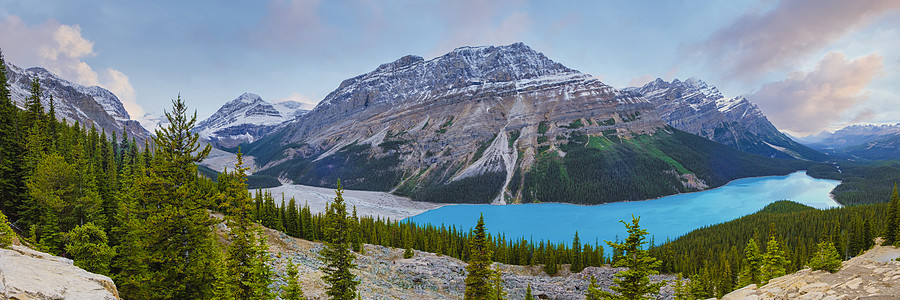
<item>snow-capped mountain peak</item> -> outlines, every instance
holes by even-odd
[[[252,142],[273,127],[306,112],[306,110],[302,110],[300,105],[296,105],[291,101],[273,105],[263,100],[259,95],[251,93],[244,93],[237,98],[226,103],[210,117],[198,123],[195,130],[203,138],[227,148],[233,147],[245,142]]]

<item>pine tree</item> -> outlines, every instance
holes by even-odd
[[[841,264],[840,255],[832,242],[822,241],[817,245],[817,249],[809,263],[809,267],[814,270],[824,270],[833,273],[837,271],[841,268]]]
[[[762,271],[763,258],[755,237],[749,240],[744,250],[744,268],[739,277],[739,286],[745,286],[751,284],[758,284],[762,282]]]
[[[352,228],[351,239],[353,251],[358,253],[362,253],[363,249],[363,245],[362,244],[360,223],[357,214],[356,206],[354,204],[352,211],[351,222],[352,220]]]
[[[554,248],[549,244],[545,252],[543,271],[549,276],[555,276],[558,272],[559,267],[558,266],[558,260],[556,252]]]
[[[466,285],[464,299],[487,299],[491,294],[491,285],[490,280],[492,272],[490,268],[492,262],[491,258],[492,254],[489,244],[483,217],[483,214],[477,222],[476,227],[470,235],[469,250],[469,257],[468,266],[466,267],[467,273],[465,284]]]
[[[286,285],[282,287],[281,299],[286,300],[300,300],[305,298],[303,291],[298,281],[298,271],[296,267],[291,260],[289,261],[287,267],[287,274]]]
[[[8,248],[13,244],[13,240],[16,235],[10,226],[6,216],[0,210],[0,248]]]
[[[492,271],[491,277],[492,287],[492,291],[491,295],[488,299],[495,300],[502,300],[506,299],[507,295],[503,288],[502,274],[499,267],[495,267]]]
[[[216,297],[216,280],[221,270],[221,253],[216,249],[212,226],[218,222],[206,211],[211,203],[201,192],[198,185],[197,164],[209,154],[210,146],[200,147],[198,134],[190,132],[196,123],[196,112],[190,119],[186,114],[187,109],[180,95],[173,103],[172,112],[165,112],[169,125],[156,131],[153,148],[145,147],[144,168],[143,175],[135,178],[135,205],[125,208],[127,214],[132,215],[125,221],[128,238],[122,243],[136,243],[124,246],[129,249],[121,259],[132,264],[145,265],[147,267],[125,266],[120,277],[125,278],[125,292],[138,298],[161,299],[210,299]]]
[[[693,300],[694,298],[690,293],[689,287],[688,283],[685,282],[683,277],[679,274],[678,274],[675,281],[673,289],[674,289],[674,298],[678,300]]]
[[[25,191],[24,146],[21,135],[24,127],[20,126],[19,110],[12,102],[8,85],[5,62],[1,51],[0,54],[0,210],[8,216],[11,222],[19,219],[19,210],[24,204]]]
[[[572,261],[570,267],[570,271],[573,273],[577,273],[581,272],[584,268],[583,260],[582,255],[582,248],[578,234],[577,230],[573,239],[572,254]]]
[[[534,298],[532,294],[531,284],[530,283],[527,285],[526,292],[524,300],[534,300]]]
[[[356,266],[353,261],[354,257],[350,250],[351,244],[349,236],[351,229],[351,224],[342,195],[344,190],[338,180],[334,201],[328,204],[325,215],[325,230],[324,248],[320,253],[320,258],[325,265],[321,268],[324,274],[322,278],[328,286],[326,294],[332,299],[349,300],[356,297],[356,289],[359,282],[351,272]]]
[[[596,278],[592,275],[590,279],[590,283],[585,293],[586,300],[598,300],[605,299],[606,296],[598,284]]]
[[[898,190],[897,184],[895,184],[890,198],[889,207],[887,214],[887,227],[884,234],[884,244],[887,245],[895,244],[900,242],[900,193]]]
[[[268,286],[272,282],[267,249],[262,233],[258,228],[254,227],[251,212],[251,200],[246,188],[246,171],[249,169],[243,166],[242,154],[239,148],[237,155],[237,161],[233,172],[229,173],[229,178],[224,191],[221,195],[223,204],[227,209],[226,224],[230,229],[229,237],[231,244],[228,248],[225,264],[227,275],[226,281],[230,288],[230,294],[237,299],[271,299],[275,296],[269,291]]]
[[[110,263],[115,253],[114,249],[109,246],[107,235],[102,229],[91,222],[76,227],[67,233],[68,241],[65,246],[66,252],[70,254],[73,260],[75,265],[90,272],[108,275],[110,274]]]
[[[784,251],[780,249],[779,244],[776,239],[776,235],[772,234],[767,244],[767,249],[764,255],[763,254],[761,272],[763,281],[767,281],[774,278],[782,276],[786,274],[786,268],[790,265],[790,261],[786,259]]]
[[[626,226],[629,235],[623,243],[615,243],[607,241],[607,244],[613,248],[619,250],[623,256],[615,263],[614,267],[624,267],[628,269],[619,272],[615,275],[614,283],[617,285],[609,287],[614,291],[618,293],[601,292],[604,298],[615,299],[650,299],[652,294],[658,294],[660,289],[665,282],[651,283],[648,276],[658,274],[656,270],[662,263],[649,255],[647,251],[643,249],[643,245],[646,244],[645,237],[649,232],[639,227],[639,218],[633,217],[630,225],[623,220],[619,221]]]

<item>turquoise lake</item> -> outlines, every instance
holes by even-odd
[[[641,227],[647,229],[659,244],[670,238],[675,238],[698,228],[728,221],[753,213],[778,200],[789,200],[822,209],[841,206],[830,197],[830,191],[840,183],[839,181],[812,178],[802,171],[783,176],[772,176],[740,179],[715,189],[699,192],[675,195],[644,201],[622,202],[591,206],[551,203],[512,205],[451,205],[428,211],[410,218],[415,223],[454,226],[466,229],[473,228],[479,216],[483,213],[488,231],[494,234],[505,233],[507,239],[524,237],[535,241],[546,240],[570,243],[576,230],[583,243],[592,243],[597,239],[602,246],[605,240],[613,241],[627,237],[624,227],[618,220],[630,221],[632,215],[640,218]]]

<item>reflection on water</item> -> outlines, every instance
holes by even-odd
[[[820,209],[841,206],[830,198],[830,192],[840,181],[811,178],[804,172],[796,172],[785,176],[774,176],[740,179],[716,189],[700,192],[669,196],[653,200],[615,203],[593,206],[582,206],[552,203],[494,206],[490,205],[451,205],[428,211],[410,218],[413,222],[421,224],[427,223],[453,225],[467,229],[473,227],[479,215],[483,213],[489,231],[496,234],[502,232],[509,238],[520,238],[570,242],[576,229],[583,242],[592,242],[598,239],[601,245],[605,245],[604,241],[626,236],[624,227],[618,220],[630,220],[631,215],[641,218],[641,226],[649,231],[658,243],[685,234],[694,229],[727,221],[758,211],[770,203],[780,200],[790,200]]]

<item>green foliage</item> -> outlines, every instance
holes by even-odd
[[[739,286],[743,286],[751,284],[759,284],[763,281],[762,274],[763,256],[760,252],[755,236],[751,238],[744,249],[744,255],[743,268],[740,274],[739,281]]]
[[[889,161],[865,162],[844,161],[840,162],[838,166],[827,164],[817,164],[810,166],[807,172],[812,177],[839,180],[842,182],[831,192],[835,200],[843,205],[854,205],[876,203],[889,203],[893,186],[900,181],[900,161]]]
[[[520,130],[517,130],[510,132],[508,136],[508,144],[509,148],[515,149],[515,143],[521,135],[521,131]]]
[[[289,261],[287,267],[287,274],[286,285],[282,287],[281,299],[286,300],[300,300],[305,298],[302,288],[299,283],[297,276],[298,276],[298,271],[296,267],[291,260]]]
[[[409,259],[413,257],[414,256],[414,252],[412,248],[411,247],[407,247],[404,252],[403,257],[405,259]]]
[[[494,300],[503,300],[507,298],[507,294],[503,288],[502,274],[499,267],[495,267],[491,275],[491,279],[492,289],[490,297],[487,299]]]
[[[394,169],[400,163],[399,156],[396,152],[380,157],[373,157],[369,155],[370,145],[351,144],[326,157],[295,158],[268,169],[256,173],[255,175],[266,175],[276,177],[283,173],[291,174],[294,181],[299,184],[334,188],[333,183],[339,179],[347,188],[367,190],[388,191],[401,182],[401,174]],[[255,155],[254,151],[247,154]]]
[[[824,270],[833,273],[841,269],[841,262],[840,255],[832,242],[822,241],[817,246],[816,251],[810,259],[809,267],[814,270]]]
[[[108,239],[106,233],[92,222],[87,223],[76,227],[69,231],[67,235],[68,241],[65,247],[66,252],[70,254],[76,265],[87,271],[106,275],[110,275],[110,263],[115,254],[115,250],[108,245]]]
[[[900,194],[898,191],[897,185],[895,184],[891,195],[886,216],[887,220],[887,226],[883,235],[884,237],[884,244],[890,245],[900,241]]]
[[[576,230],[573,240],[572,245],[572,257],[570,267],[570,271],[573,273],[577,273],[581,272],[584,268],[582,253],[582,244],[579,238]]]
[[[615,259],[614,267],[623,267],[628,269],[616,273],[614,281],[615,286],[609,287],[618,294],[600,291],[602,298],[611,299],[652,299],[666,282],[651,283],[648,276],[658,274],[655,269],[660,267],[661,262],[649,254],[647,250],[643,250],[643,245],[647,243],[644,238],[648,233],[645,229],[641,229],[639,225],[639,218],[633,217],[631,224],[621,221],[625,225],[629,235],[623,243],[615,243],[607,241],[607,244],[623,255]]]
[[[592,274],[588,288],[585,294],[587,300],[600,300],[605,298],[604,292],[597,283],[596,279]]]
[[[525,295],[524,300],[534,300],[534,298],[532,294],[531,284],[529,283],[527,286],[526,290],[526,294]]]
[[[464,178],[445,184],[421,187],[413,191],[411,197],[417,201],[445,203],[488,203],[499,195],[506,177],[505,171],[500,172],[492,172]]]
[[[785,275],[786,271],[790,264],[790,261],[786,257],[784,252],[779,245],[774,234],[770,236],[770,237],[767,243],[766,252],[763,256],[763,263],[761,268],[762,280],[767,281],[771,279]]]
[[[542,135],[546,133],[549,129],[549,122],[545,121],[540,121],[538,125],[538,134]]]
[[[579,128],[584,127],[584,124],[583,124],[581,119],[578,119],[571,122],[567,125],[563,126],[560,127],[570,129],[575,129]]]
[[[351,272],[356,267],[353,261],[354,257],[350,250],[351,244],[350,234],[352,230],[352,222],[348,216],[342,195],[343,191],[340,180],[338,181],[334,201],[328,204],[325,215],[324,232],[324,248],[320,253],[320,258],[324,265],[321,269],[324,274],[322,278],[328,287],[326,293],[331,299],[351,300],[356,297],[356,289],[359,282]]]
[[[466,268],[467,272],[467,276],[465,280],[465,292],[464,299],[488,299],[492,294],[492,290],[491,277],[494,272],[490,269],[492,252],[489,247],[483,215],[479,219],[472,233],[473,238],[469,242],[469,249],[470,257]]]
[[[10,226],[6,216],[0,211],[0,248],[8,248],[12,245],[14,237],[16,237],[15,233]]]
[[[247,168],[243,166],[242,154],[239,149],[237,156],[237,161],[233,171],[229,173],[226,185],[220,195],[221,199],[220,203],[227,213],[226,224],[230,229],[229,236],[230,243],[225,260],[227,293],[237,299],[270,299],[274,298],[268,287],[272,283],[271,275],[270,262],[265,241],[260,230],[253,226],[251,199],[247,191],[246,174]]]
[[[779,160],[748,154],[714,142],[673,129],[667,129],[672,132],[660,131],[651,136],[640,136],[633,139],[601,146],[600,141],[574,131],[567,144],[557,145],[567,154],[563,157],[552,155],[541,155],[524,177],[523,202],[562,202],[584,204],[596,204],[629,200],[640,200],[669,195],[675,192],[687,192],[695,189],[682,185],[683,179],[677,175],[692,173],[712,187],[722,186],[732,179],[754,176],[786,174],[803,167],[809,163],[792,160]]]

